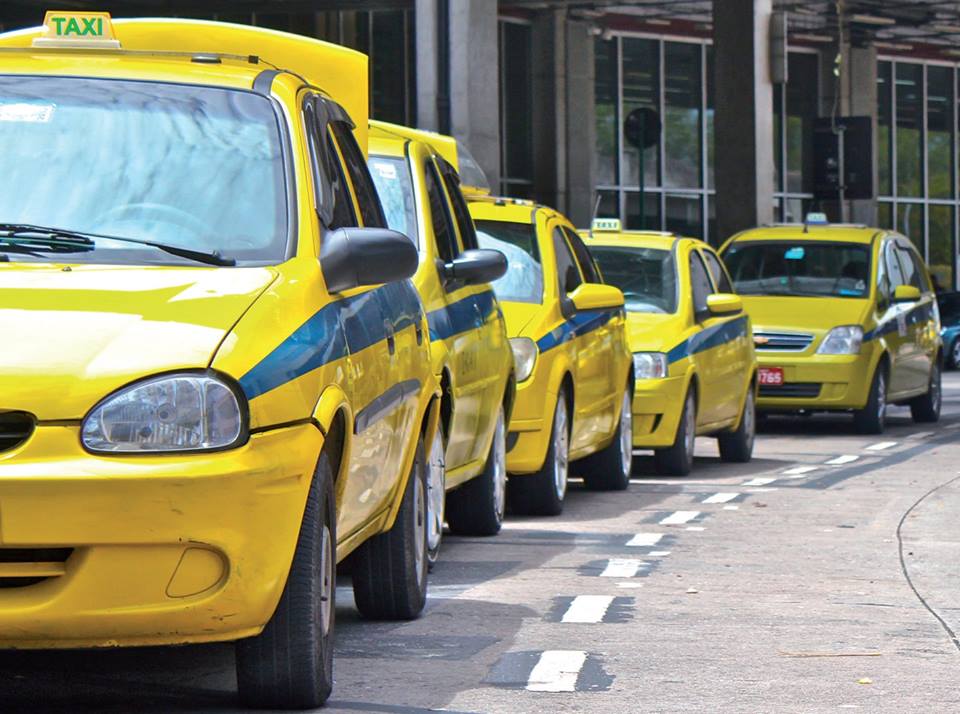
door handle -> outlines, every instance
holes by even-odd
[[[396,349],[395,331],[391,322],[385,319],[384,325],[389,356],[394,356]]]

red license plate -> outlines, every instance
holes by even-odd
[[[761,385],[772,386],[780,386],[784,384],[784,372],[782,368],[761,367],[759,370],[759,381]]]

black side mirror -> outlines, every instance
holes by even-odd
[[[474,249],[465,251],[451,262],[444,265],[443,270],[443,275],[445,279],[461,282],[468,285],[491,282],[503,276],[507,270],[507,259],[500,251],[488,249]]]
[[[368,228],[348,227],[328,232],[323,236],[320,259],[321,269],[329,292],[341,292],[357,287],[398,281],[412,277],[418,266],[419,258],[417,248],[409,238],[402,233],[382,228]]]

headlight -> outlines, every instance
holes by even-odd
[[[644,352],[633,353],[634,371],[635,379],[657,379],[666,377],[668,374],[668,367],[666,355],[664,353]]]
[[[859,354],[864,333],[860,326],[853,325],[835,327],[829,332],[817,350],[817,354]]]
[[[82,442],[85,448],[99,452],[170,452],[211,450],[227,448],[238,444],[246,429],[245,412],[236,393],[227,384],[213,376],[202,374],[174,374],[136,383],[108,397],[89,413],[82,425]]]
[[[536,345],[532,339],[524,337],[510,338],[511,347],[514,355],[516,376],[518,382],[522,382],[529,378],[532,373],[536,360],[538,352]]]

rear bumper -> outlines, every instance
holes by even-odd
[[[636,380],[632,405],[633,413],[633,447],[643,449],[669,447],[674,443],[683,408],[687,381],[684,376],[653,380]]]
[[[819,355],[799,356],[780,353],[776,354],[766,354],[758,352],[759,367],[779,367],[783,369],[785,383],[783,387],[760,386],[757,408],[766,411],[827,410],[846,410],[863,408],[867,402],[873,375],[873,352],[865,346],[860,355]]]
[[[245,447],[221,453],[157,457],[147,456],[106,458],[86,454],[80,447],[77,427],[42,426],[25,446],[0,458],[0,560],[5,549],[70,549],[58,575],[30,584],[0,588],[0,648],[42,648],[169,644],[236,639],[257,634],[271,617],[285,584],[322,438],[315,426],[303,425],[254,435]]]

